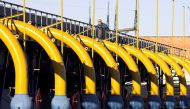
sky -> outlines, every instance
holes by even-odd
[[[142,36],[154,36],[156,31],[156,0],[138,0],[140,1],[139,24],[139,34]],[[77,20],[89,23],[89,4],[90,6],[92,0],[63,0],[63,13],[64,17],[66,17]],[[159,0],[159,35],[162,36],[167,36],[171,35],[172,25],[172,0]],[[182,36],[183,34],[183,24],[182,26],[183,18],[183,6],[185,6],[186,8],[186,35],[190,36],[190,10],[188,7],[190,7],[190,0],[175,0],[175,30],[174,35],[178,36]],[[119,29],[125,28],[129,28],[134,26],[135,10],[136,5],[135,0],[119,0]],[[108,1],[110,2],[110,11],[109,9],[110,17],[110,29],[114,29],[115,9],[115,0],[99,0],[95,0],[96,9],[95,10],[95,16],[96,22],[100,17],[106,24],[107,17],[107,13]],[[60,14],[60,0],[26,0],[26,6],[29,7],[40,10],[56,14]],[[22,5],[22,0],[4,0],[6,1]],[[133,33],[135,32],[128,33],[132,35],[135,34]]]

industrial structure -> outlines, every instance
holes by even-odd
[[[138,37],[131,36],[126,33],[119,32],[117,27],[115,31],[110,30],[106,32],[107,39],[93,39],[97,34],[97,30],[94,24],[90,24],[56,15],[27,7],[4,1],[0,1],[0,58],[0,109],[144,109],[157,109],[161,108],[172,109],[189,109],[190,90],[188,87],[185,76],[185,72],[190,73],[190,59],[186,58],[184,54],[187,50],[163,44]],[[138,34],[138,16],[137,19],[137,26],[134,28]],[[116,26],[118,19],[116,17]]]

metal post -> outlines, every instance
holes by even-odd
[[[23,4],[23,17],[24,27],[23,40],[24,50],[26,53],[26,23],[25,25],[26,21],[26,0],[22,0]]]
[[[175,4],[174,0],[172,0],[172,30],[171,43],[171,49],[170,49],[172,54],[174,54],[174,50],[173,46],[174,40],[174,15],[175,17],[174,12],[174,4],[175,6],[174,2]]]
[[[158,31],[159,27],[158,20],[159,16],[158,18],[158,7],[159,9],[158,4],[158,0],[156,0],[156,52],[158,52]]]
[[[116,28],[115,26],[116,30],[116,42],[115,42],[117,45],[116,45],[118,49],[118,46],[118,0],[116,0],[116,26],[115,24]],[[116,62],[118,62],[118,50],[117,48],[116,57]]]
[[[136,39],[136,46],[138,50],[139,48],[139,0],[136,0],[136,13],[137,11],[136,15],[137,19],[136,17],[136,29],[135,33]],[[136,58],[136,61],[138,65],[138,58]]]
[[[63,0],[60,0],[60,9],[61,23],[61,36],[63,36]],[[63,51],[64,47],[63,49],[64,46],[62,41],[61,44],[61,52],[63,56]]]
[[[92,37],[93,41],[92,52],[92,60],[94,57],[94,45],[95,31],[95,0],[92,0],[92,17],[91,15],[92,19]]]
[[[185,51],[186,47],[186,20],[185,16],[186,18],[186,13],[185,6],[183,6],[183,50],[184,48],[183,53],[184,51],[183,56],[186,57]]]

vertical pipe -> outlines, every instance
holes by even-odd
[[[90,0],[89,1],[89,22],[90,26],[92,21],[91,20],[91,7]]]
[[[92,0],[92,17],[91,15],[92,19],[92,38],[94,39],[95,37],[95,0]],[[92,44],[93,42],[92,51],[92,59],[94,59],[94,40],[92,40],[93,41]]]
[[[60,0],[60,9],[61,23],[61,36],[63,36],[63,0]],[[63,48],[64,46],[62,41],[61,44],[61,51],[63,57]]]
[[[174,50],[173,46],[174,40],[174,15],[175,17],[174,12],[174,0],[172,0],[172,28],[171,41],[171,49],[170,47],[171,54],[174,54]]]
[[[158,8],[159,3],[158,5],[158,0],[156,0],[156,52],[158,52],[158,33],[159,25],[158,18],[159,20],[158,14],[158,10],[159,6]]]
[[[23,17],[24,27],[23,40],[24,50],[26,53],[26,28],[25,30],[26,24],[25,26],[26,20],[26,0],[22,0],[23,4]]]
[[[159,30],[159,20],[158,22],[159,18],[158,15],[159,14],[158,10],[159,8],[159,4],[158,0],[156,0],[156,50],[154,51],[158,52],[158,36],[159,32],[158,34]],[[159,87],[160,97],[162,97],[162,79],[161,81],[162,77],[161,79],[161,73],[159,69],[160,67],[159,68],[156,62],[155,64],[155,68],[156,66],[157,73],[159,76]],[[157,58],[156,59],[157,61]]]
[[[184,54],[183,54],[185,58],[186,56],[185,52],[186,46],[186,20],[185,16],[186,18],[186,13],[185,6],[183,6],[183,44]]]
[[[135,35],[137,40],[136,43],[137,48],[139,48],[138,45],[139,41],[138,43],[139,35],[139,0],[136,0],[136,9],[137,13],[136,17],[137,15],[136,22],[136,28]]]
[[[115,26],[116,30],[116,42],[115,42],[118,49],[118,0],[116,0],[116,11],[115,9],[116,13],[116,26],[115,24],[116,28]],[[118,62],[118,50],[117,48],[116,57],[116,62]]]
[[[138,50],[139,48],[139,0],[136,0],[136,28],[135,32],[136,40],[136,46]],[[136,62],[138,65],[138,58],[136,58]]]

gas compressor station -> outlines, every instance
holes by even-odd
[[[91,0],[91,13],[91,22],[87,23],[63,16],[63,0],[60,0],[60,14],[58,15],[27,7],[26,4],[27,0],[22,0],[22,5],[0,0],[0,89],[0,109],[190,109],[190,87],[188,83],[190,80],[186,75],[190,76],[190,60],[186,55],[187,49],[185,42],[187,38],[185,32],[182,38],[184,47],[174,47],[174,11],[175,1],[171,0],[171,4],[173,8],[172,13],[172,32],[170,44],[163,44],[158,41],[158,16],[159,0],[156,0],[156,35],[154,42],[139,36],[139,0],[136,0],[135,23],[134,27],[126,30],[121,30],[118,28],[119,22],[118,14],[119,0],[115,0],[116,7],[115,10],[115,30],[108,29],[101,31],[103,38],[99,38],[99,27],[95,23],[95,0]],[[124,31],[134,31],[136,35],[130,35]],[[185,6],[184,8],[184,20],[185,18]],[[185,28],[185,20],[183,23]]]

